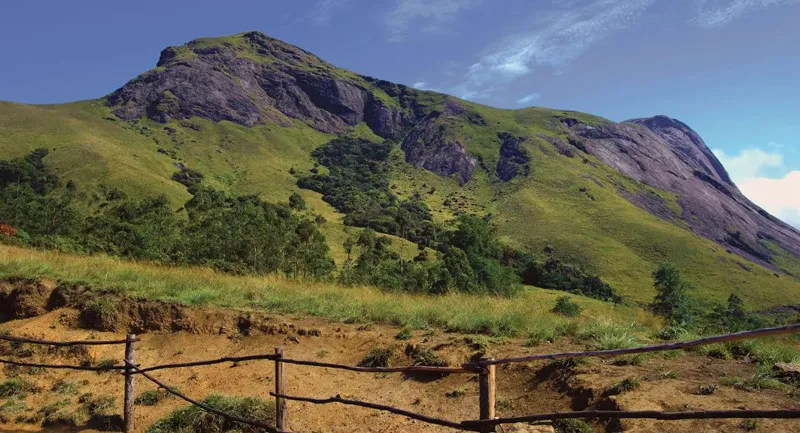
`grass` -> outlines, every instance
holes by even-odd
[[[620,394],[632,391],[640,387],[641,383],[637,378],[633,377],[629,377],[613,385],[607,389],[604,394],[608,396],[620,395]]]
[[[182,433],[186,432],[205,433],[262,433],[259,428],[230,421],[217,415],[206,412],[198,407],[192,405],[177,410],[156,422],[145,431],[149,433]],[[275,408],[273,402],[252,398],[229,397],[217,395],[211,395],[203,400],[203,403],[216,409],[244,419],[258,420],[269,425],[275,425]]]
[[[741,390],[752,391],[768,389],[777,390],[783,390],[787,389],[787,386],[778,380],[763,373],[757,373],[749,378],[735,377],[725,377],[721,382],[723,385],[732,387]]]
[[[564,419],[562,420],[554,420],[553,423],[554,430],[558,433],[593,433],[596,431],[587,423],[579,419]]]
[[[384,368],[390,366],[391,360],[394,356],[396,351],[394,347],[373,347],[365,356],[363,360],[358,364],[365,367],[379,367]]]
[[[458,294],[435,297],[386,292],[370,287],[344,287],[326,283],[300,282],[271,277],[231,276],[203,268],[178,268],[131,262],[104,256],[84,257],[54,252],[45,252],[0,245],[0,278],[22,276],[55,280],[68,283],[84,283],[96,288],[114,288],[125,295],[185,304],[256,309],[274,313],[311,315],[345,323],[382,323],[418,329],[436,328],[465,333],[513,336],[539,332],[562,334],[564,330],[595,329],[598,323],[606,324],[611,329],[655,329],[660,322],[649,314],[635,307],[615,305],[581,297],[584,311],[580,318],[568,319],[547,311],[562,292],[531,288],[513,300]]]
[[[20,378],[13,378],[0,383],[0,398],[24,397],[30,393],[35,393],[40,391],[39,387],[30,382]]]
[[[135,398],[134,403],[139,404],[146,406],[156,406],[162,401],[173,396],[164,389],[157,389],[155,390],[148,390],[143,392]]]

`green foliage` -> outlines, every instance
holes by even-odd
[[[61,394],[75,394],[77,391],[77,383],[60,379],[55,382],[51,388],[51,391]]]
[[[740,422],[739,427],[741,429],[745,431],[754,431],[758,428],[758,424],[757,420],[751,419],[745,419]]]
[[[343,223],[353,226],[367,227],[379,232],[396,235],[426,245],[433,246],[435,239],[435,228],[428,206],[418,199],[401,200],[389,189],[387,160],[393,147],[391,142],[373,143],[367,140],[354,138],[339,138],[331,141],[313,151],[312,155],[318,163],[328,168],[329,174],[316,173],[299,179],[297,184],[302,188],[309,189],[323,194],[323,199],[339,211],[347,215]]]
[[[671,325],[676,326],[680,326],[688,324],[692,320],[690,301],[688,294],[692,287],[681,278],[680,272],[672,265],[668,263],[663,263],[653,274],[654,282],[654,286],[657,292],[652,308],[655,313],[664,316]]]
[[[420,345],[407,344],[405,350],[405,354],[412,359],[412,364],[416,366],[421,366],[444,367],[448,366],[448,363],[437,355],[431,348]]]
[[[35,393],[40,391],[36,385],[21,378],[12,378],[0,383],[0,398],[23,397],[30,393]]]
[[[61,188],[57,177],[49,171],[41,159],[47,152],[37,151],[24,158],[0,162],[0,222],[19,229],[18,234],[30,235],[32,244],[90,253],[102,252],[111,255],[168,263],[200,264],[231,272],[260,274],[281,273],[297,278],[321,279],[330,275],[334,268],[325,237],[314,222],[300,215],[294,215],[290,206],[267,203],[254,196],[230,197],[221,192],[201,185],[203,177],[198,171],[186,168],[175,174],[175,180],[184,183],[195,196],[185,204],[188,220],[179,220],[165,195],[131,198],[117,188],[102,187],[99,194],[93,194],[90,209],[79,211],[71,198],[76,194],[74,185]],[[300,196],[292,196],[289,202],[296,208],[305,206]]]
[[[584,421],[579,419],[564,419],[560,420],[554,420],[553,423],[554,430],[558,433],[594,433],[594,429],[590,425]]]
[[[730,386],[740,390],[749,391],[768,389],[784,390],[788,387],[778,380],[765,373],[759,372],[748,378],[736,377],[724,377],[721,383],[726,386]]]
[[[198,407],[192,405],[177,410],[156,422],[147,429],[147,433],[182,433],[186,432],[203,433],[265,433],[263,429],[238,423],[208,412]],[[244,419],[255,420],[271,425],[275,424],[275,408],[273,402],[252,398],[228,397],[217,395],[211,395],[204,399],[203,403],[218,410]]]
[[[562,296],[557,299],[553,311],[568,317],[574,317],[580,314],[581,310],[580,305],[574,302],[567,296]]]
[[[539,260],[532,255],[522,251],[510,249],[505,249],[503,262],[516,269],[525,284],[566,291],[606,301],[618,303],[622,302],[622,297],[617,294],[616,290],[597,276],[588,272],[578,265],[565,263],[555,257],[549,257],[543,261]]]
[[[629,377],[613,385],[606,390],[604,394],[608,396],[618,395],[623,393],[632,391],[638,388],[641,384],[637,378],[633,377]]]
[[[172,397],[172,394],[165,390],[161,389],[157,389],[155,390],[148,390],[143,392],[135,398],[134,403],[146,406],[155,406],[162,401],[168,398]]]
[[[395,335],[395,339],[402,340],[408,340],[412,338],[413,334],[411,328],[405,327]]]
[[[395,347],[373,347],[365,356],[363,360],[358,364],[365,367],[389,367],[392,359],[395,353]]]

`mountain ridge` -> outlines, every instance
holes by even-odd
[[[554,243],[555,250],[596,270],[615,283],[645,292],[651,289],[641,282],[659,260],[676,260],[694,268],[695,280],[702,281],[702,269],[717,261],[727,274],[712,277],[732,287],[749,287],[752,280],[779,290],[780,284],[768,279],[778,272],[789,275],[787,296],[800,289],[800,233],[745,199],[701,137],[683,122],[662,115],[616,123],[583,113],[534,107],[517,110],[496,109],[435,92],[420,90],[343,70],[302,49],[255,31],[218,38],[203,38],[163,50],[155,68],[138,76],[98,102],[89,102],[61,123],[90,122],[99,134],[90,138],[102,142],[117,134],[138,148],[119,163],[139,160],[155,142],[158,152],[152,174],[154,181],[149,190],[167,189],[174,198],[182,195],[179,185],[170,184],[168,165],[182,164],[202,169],[216,186],[277,197],[297,188],[289,169],[303,171],[315,168],[309,151],[336,136],[361,136],[373,140],[391,140],[399,145],[391,161],[391,176],[397,196],[420,195],[434,211],[434,218],[443,222],[460,213],[491,214],[503,236],[511,242],[536,252]],[[323,197],[303,192],[336,225],[342,217],[327,207]],[[94,147],[75,144],[69,152],[102,154],[101,163],[112,158]],[[0,113],[0,126],[32,109],[22,108]],[[722,252],[695,240],[681,230],[722,245]],[[18,149],[35,147],[35,138],[24,138]],[[628,208],[619,197],[666,224]],[[327,233],[332,243],[342,239],[338,228]],[[87,172],[91,168],[81,164],[70,168],[74,174]],[[78,107],[69,105],[52,108],[47,114]],[[3,156],[21,152],[9,144]],[[116,172],[96,177],[113,181]],[[745,260],[766,267],[759,270]]]

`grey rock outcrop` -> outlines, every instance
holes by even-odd
[[[770,265],[771,252],[760,242],[765,239],[774,242],[795,256],[800,256],[800,232],[775,218],[743,196],[720,163],[696,132],[683,123],[665,116],[656,116],[651,118],[635,119],[620,123],[586,124],[571,118],[562,119],[562,125],[570,134],[570,142],[585,147],[586,151],[627,176],[651,186],[676,193],[683,211],[682,219],[697,233],[721,244],[730,250],[761,264]],[[632,202],[654,213],[659,206],[648,199],[622,194]]]
[[[497,164],[496,173],[499,178],[505,182],[509,181],[518,175],[528,176],[530,169],[529,165],[530,157],[526,151],[520,145],[527,139],[523,137],[517,137],[506,132],[497,134],[502,143],[500,147],[500,157]]]
[[[370,91],[366,81],[353,74],[344,72],[305,51],[257,32],[243,34],[244,47],[228,44],[206,46],[202,40],[193,41],[184,47],[170,47],[163,51],[156,68],[138,77],[107,97],[107,101],[119,118],[132,119],[145,116],[160,122],[197,116],[216,121],[226,120],[249,127],[267,120],[288,126],[290,118],[302,120],[317,130],[329,133],[341,133],[363,121],[377,134],[386,138],[398,138],[403,130],[403,113],[401,109],[389,106]]]

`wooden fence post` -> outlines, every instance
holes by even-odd
[[[479,388],[480,420],[495,419],[496,386],[496,365],[483,366],[479,379]],[[483,433],[494,432],[495,430],[493,426],[488,426],[481,430]],[[484,361],[495,360],[493,358],[483,356],[480,361]]]
[[[131,365],[134,365],[134,350],[135,334],[128,334],[126,339],[125,348],[125,375],[124,398],[124,433],[133,433],[134,427],[134,376]]]
[[[284,347],[275,347],[275,353],[276,357],[275,362],[275,393],[281,395],[285,394],[284,371],[283,363],[282,362]],[[286,403],[285,399],[276,396],[275,404],[276,406],[276,428],[279,432],[283,432],[286,427]]]

